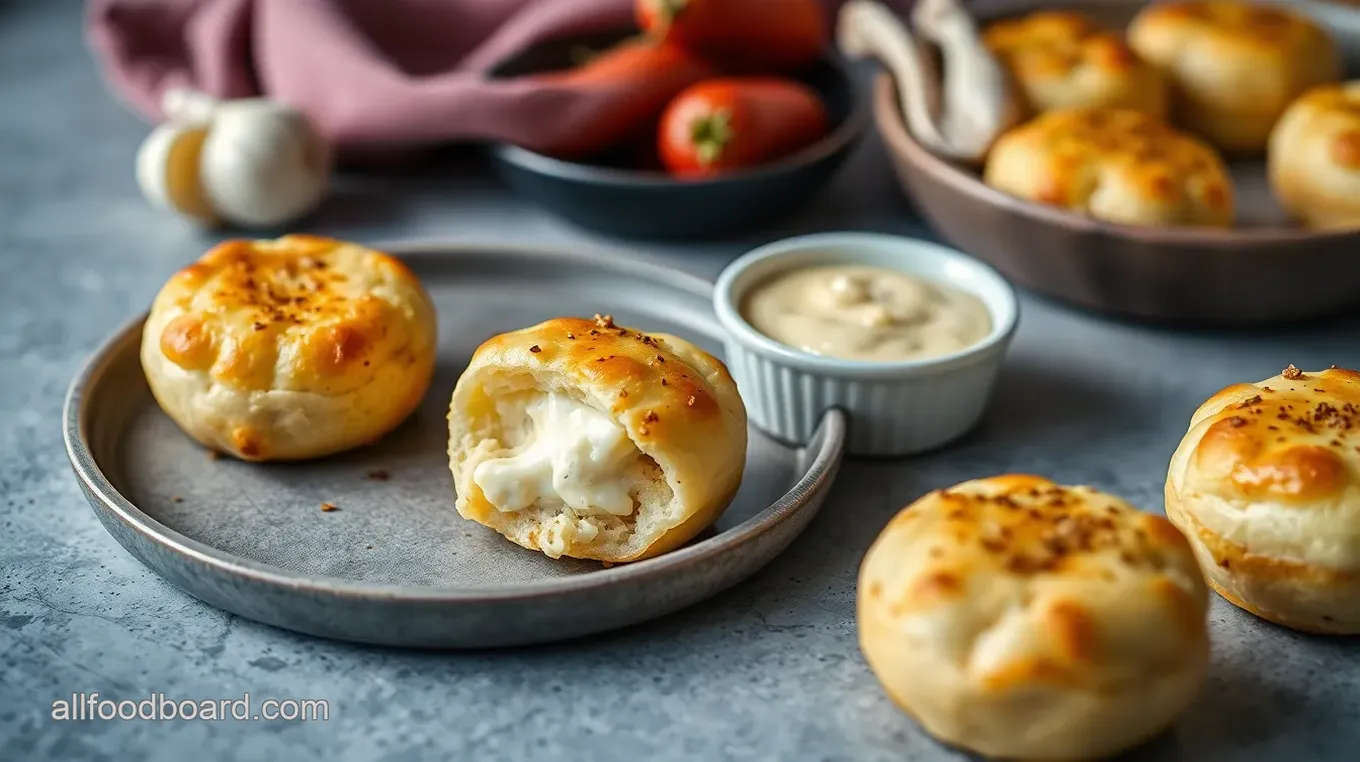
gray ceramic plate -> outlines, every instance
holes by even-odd
[[[438,373],[424,404],[410,420],[375,446],[320,461],[285,465],[255,465],[210,457],[159,411],[146,386],[138,358],[141,318],[121,330],[98,350],[70,386],[64,414],[66,447],[81,485],[105,528],[130,552],[174,584],[213,605],[255,620],[310,634],[368,643],[426,647],[474,647],[516,645],[569,638],[633,624],[688,606],[735,584],[771,560],[799,534],[820,507],[839,466],[847,424],[839,411],[830,412],[809,447],[793,450],[751,430],[745,477],[738,495],[713,528],[685,547],[655,559],[605,569],[599,563],[548,560],[456,515],[446,455],[446,412],[450,392],[476,346],[487,337],[558,315],[612,313],[620,323],[683,335],[718,355],[721,343],[706,281],[659,265],[594,254],[527,251],[495,246],[414,244],[383,247],[406,260],[421,277],[440,311]],[[340,509],[322,513],[321,502],[332,502]]]

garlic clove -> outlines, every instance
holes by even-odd
[[[250,227],[272,227],[292,220],[313,210],[324,195],[330,178],[332,159],[329,147],[301,112],[263,98],[220,102],[213,110],[212,124],[205,141],[199,167],[200,182],[213,208],[223,217],[237,224]]]
[[[172,123],[161,124],[151,132],[139,148],[136,160],[136,179],[145,198],[155,207],[172,210],[206,224],[215,224],[220,219],[210,204],[200,183],[199,168],[208,133],[205,127]]]
[[[161,96],[161,109],[168,121],[184,123],[205,123],[211,121],[214,112],[221,101],[200,91],[189,88],[176,87],[167,89]]]

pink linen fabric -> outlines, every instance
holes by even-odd
[[[151,122],[160,120],[160,96],[168,87],[189,86],[218,97],[267,95],[304,110],[339,150],[471,140],[499,140],[543,150],[592,127],[592,120],[606,117],[625,92],[617,86],[552,84],[528,79],[490,79],[485,75],[493,66],[527,47],[549,39],[629,28],[633,21],[633,0],[90,0],[86,30],[90,46],[112,92]],[[825,0],[830,15],[841,0]]]

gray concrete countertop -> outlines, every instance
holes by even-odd
[[[782,557],[753,578],[709,602],[644,626],[569,644],[492,653],[419,653],[363,648],[294,635],[210,609],[147,571],[102,529],[77,489],[62,449],[59,416],[63,392],[84,356],[115,326],[143,309],[171,271],[195,258],[216,239],[148,208],[138,196],[131,171],[133,153],[146,128],[105,95],[82,45],[78,2],[0,2],[0,759],[175,760],[192,759],[297,760],[535,759],[650,760],[944,760],[964,758],[933,743],[885,698],[858,653],[853,616],[854,577],[861,554],[890,515],[923,492],[974,477],[1017,470],[1100,487],[1158,512],[1166,463],[1197,403],[1225,384],[1271,377],[1289,362],[1305,368],[1360,363],[1360,321],[1237,334],[1177,333],[1102,320],[1026,296],[1020,330],[993,407],[976,433],[947,451],[908,461],[848,463],[820,517]],[[1360,743],[1360,657],[1354,640],[1305,637],[1264,623],[1214,599],[1214,664],[1203,696],[1172,730],[1131,756],[1142,760],[1353,760]],[[680,266],[712,277],[733,255],[757,243],[795,232],[850,228],[921,235],[871,139],[834,186],[785,228],[723,245],[647,247],[596,240],[514,200],[472,159],[405,175],[349,178],[308,230],[365,240],[410,236],[610,245],[660,254]],[[329,722],[58,722],[49,718],[54,699],[96,691],[108,698],[318,698],[330,700]]]

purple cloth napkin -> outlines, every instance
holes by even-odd
[[[562,85],[526,79],[491,80],[484,76],[491,67],[531,45],[548,39],[628,28],[633,22],[633,0],[90,0],[88,12],[88,40],[114,94],[151,121],[160,120],[160,95],[169,87],[190,86],[220,98],[264,94],[304,110],[340,150],[462,140],[494,139],[543,150],[588,132],[619,103],[625,88],[607,85]],[[829,14],[841,0],[825,0]]]

